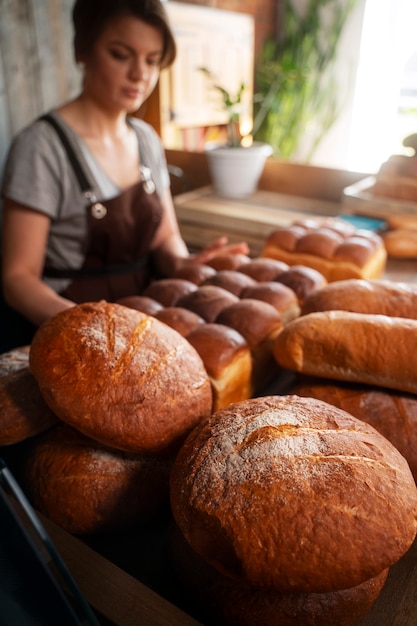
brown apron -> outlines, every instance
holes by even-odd
[[[71,146],[62,129],[51,116],[42,117],[54,127],[63,143],[78,179],[82,192],[90,201],[86,207],[88,236],[84,264],[79,270],[58,270],[51,268],[44,268],[44,276],[73,279],[61,294],[77,303],[104,299],[108,301],[115,301],[123,297],[138,294],[146,287],[152,276],[150,245],[161,221],[163,209],[148,168],[141,167],[142,180],[116,197],[102,202],[96,201],[90,185]]]

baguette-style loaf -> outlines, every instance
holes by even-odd
[[[106,445],[123,450],[140,453],[161,453],[178,444],[192,427],[211,412],[212,396],[210,382],[200,356],[184,337],[155,318],[118,304],[102,302],[81,304],[66,310],[45,322],[37,331],[31,345],[30,366],[47,403],[58,417],[86,435]]]
[[[306,381],[301,381],[291,389],[291,393],[302,396],[315,398],[329,403],[346,411],[355,417],[371,425],[390,441],[397,448],[407,461],[417,483],[417,396],[396,391],[371,386],[352,383],[335,382],[327,380],[314,378]]]
[[[169,504],[169,476],[172,463],[172,458],[163,458],[148,454],[142,455],[124,452],[110,448],[88,438],[69,426],[61,424],[35,440],[27,455],[22,472],[25,490],[34,507],[70,533],[82,534],[125,529],[150,520]]]
[[[259,397],[230,405],[193,429],[175,459],[170,478],[171,505],[176,523],[193,550],[223,574],[259,588],[304,592],[327,592],[350,588],[381,574],[406,552],[414,540],[417,528],[417,489],[406,460],[390,442],[373,428],[341,410],[318,400],[291,395]]]
[[[334,218],[323,218],[295,222],[289,226],[275,229],[267,238],[261,255],[282,261],[290,265],[304,265],[315,269],[322,274],[328,282],[350,278],[380,278],[385,268],[387,255],[385,247],[380,236],[369,231],[358,229],[340,219]]]
[[[313,312],[332,310],[342,310],[360,313],[386,315],[394,317],[401,317],[413,319],[417,319],[417,284],[400,283],[389,280],[378,279],[370,280],[350,279],[331,283],[312,293],[306,298],[301,309],[301,314],[304,315]]]
[[[276,339],[273,348],[273,355],[281,367],[308,375],[338,380],[370,384],[406,392],[417,393],[417,320],[336,310],[310,313],[290,322],[285,326]]]

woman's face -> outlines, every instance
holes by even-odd
[[[106,26],[94,45],[90,53],[83,60],[85,67],[83,92],[91,98],[102,108],[131,113],[137,110],[152,92],[158,80],[163,50],[163,36],[158,29],[132,16],[125,16],[117,18]]]

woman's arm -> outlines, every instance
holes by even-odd
[[[25,206],[4,198],[3,203],[2,264],[2,280],[4,296],[8,304],[36,325],[40,325],[44,321],[57,313],[74,305],[74,303],[61,297],[42,281],[42,273],[44,262],[46,245],[50,222],[48,217]]]
[[[206,263],[219,254],[248,254],[249,250],[248,246],[245,242],[234,244],[227,244],[227,237],[222,237],[216,240],[197,253],[190,255],[186,245],[180,233],[172,197],[168,188],[161,199],[164,208],[162,220],[153,243],[152,248],[157,268],[162,275],[171,275],[183,265],[192,262]]]

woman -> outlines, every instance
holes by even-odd
[[[79,96],[37,120],[21,131],[12,144],[6,164],[2,191],[4,212],[3,221],[2,279],[4,296],[9,306],[30,323],[29,336],[20,335],[17,343],[27,343],[37,326],[50,317],[78,302],[105,299],[112,301],[141,291],[152,276],[172,275],[179,266],[193,259],[204,263],[219,252],[248,252],[246,244],[226,246],[223,238],[192,258],[180,235],[169,187],[169,179],[164,153],[159,138],[150,126],[130,115],[137,111],[155,88],[161,69],[169,66],[175,59],[176,49],[165,11],[159,0],[77,0],[73,10],[75,60],[83,67],[83,85]]]

